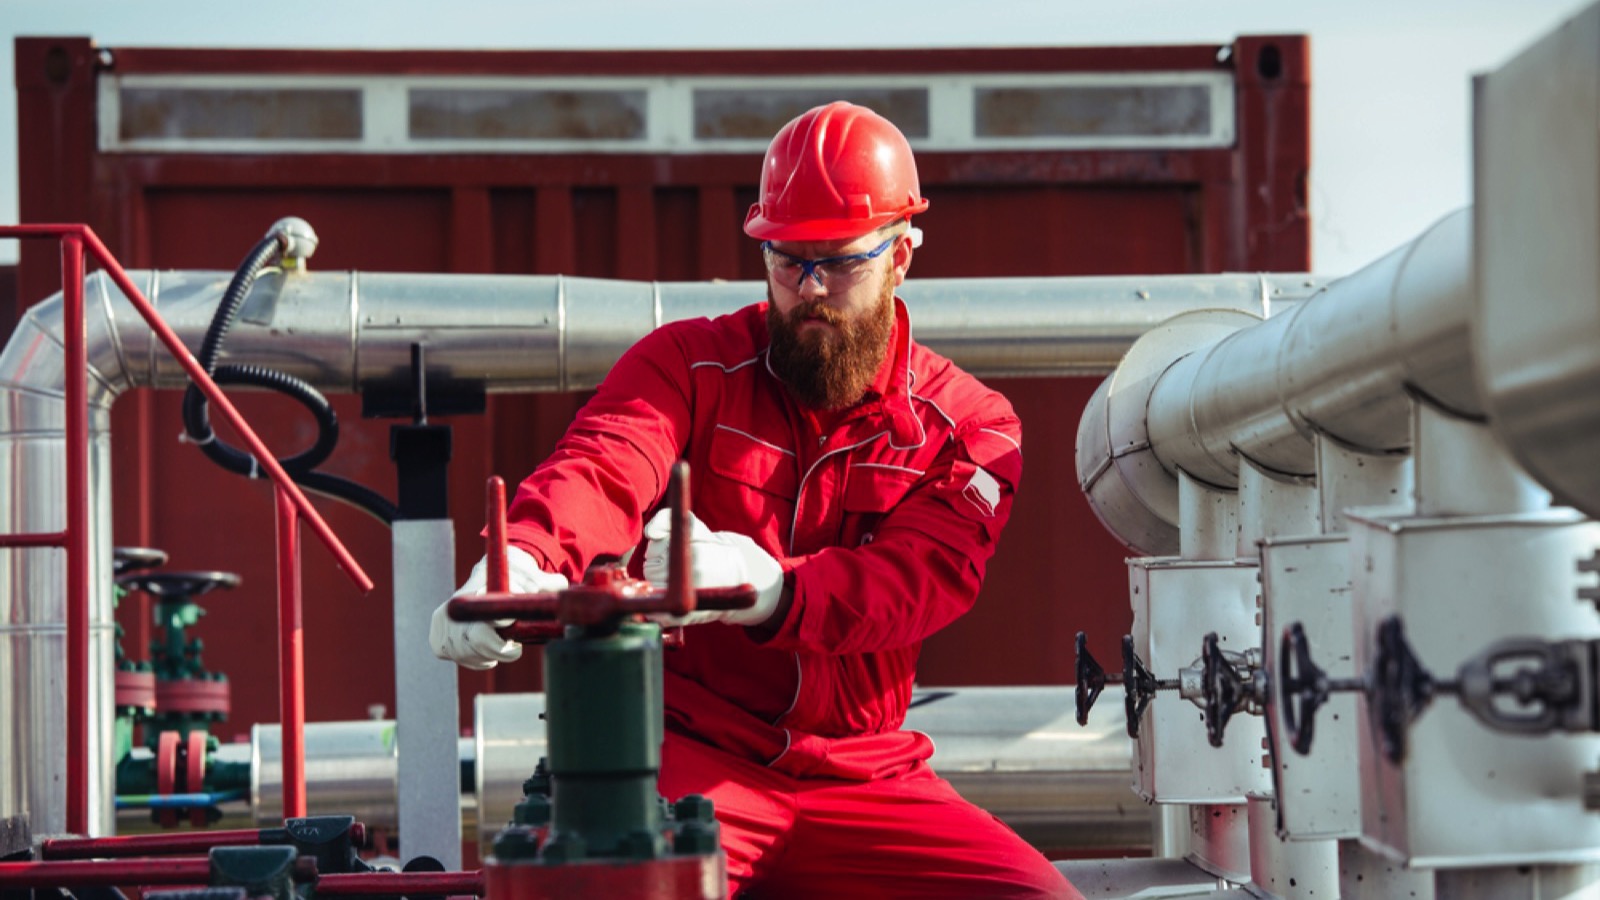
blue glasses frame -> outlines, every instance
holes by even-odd
[[[899,235],[894,235],[887,239],[872,250],[865,253],[810,259],[789,254],[774,247],[770,240],[762,243],[761,248],[767,260],[769,270],[775,269],[779,264],[795,265],[801,267],[801,273],[795,284],[796,289],[801,288],[808,277],[815,281],[819,287],[824,287],[824,273],[831,270],[825,267],[835,267],[845,264],[872,260],[881,255],[893,245]]]

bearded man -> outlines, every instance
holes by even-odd
[[[745,232],[760,241],[768,273],[767,300],[714,320],[681,321],[654,330],[623,356],[559,442],[552,456],[521,484],[508,513],[510,587],[519,592],[560,590],[598,557],[621,554],[642,541],[643,574],[664,583],[669,537],[663,502],[669,468],[681,457],[691,462],[695,586],[754,585],[759,598],[750,610],[693,612],[683,623],[698,626],[665,661],[665,738],[659,784],[665,797],[699,793],[713,799],[728,862],[730,894],[765,897],[1078,897],[1054,867],[995,818],[965,801],[927,765],[934,746],[925,734],[902,730],[921,641],[970,609],[1012,505],[1021,470],[1020,425],[1007,400],[914,340],[907,306],[896,297],[921,237],[910,218],[926,210],[909,144],[895,126],[868,109],[841,102],[811,109],[783,127],[768,150]],[[430,634],[436,654],[475,669],[518,658],[521,646],[501,639],[487,623],[451,623],[440,608]],[[484,591],[483,562],[457,595]]]

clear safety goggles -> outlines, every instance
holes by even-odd
[[[769,240],[761,244],[764,260],[769,272],[780,282],[792,282],[797,290],[802,287],[806,278],[811,278],[820,287],[840,288],[853,284],[864,276],[871,260],[880,256],[892,246],[900,235],[893,235],[872,250],[864,253],[812,259],[795,256],[775,248]]]

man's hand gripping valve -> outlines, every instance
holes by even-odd
[[[747,536],[734,532],[714,532],[690,512],[686,514],[688,524],[675,526],[676,509],[660,510],[644,527],[643,536],[648,540],[642,569],[646,579],[657,585],[668,585],[674,549],[681,553],[684,544],[689,545],[693,584],[699,588],[741,587],[754,590],[755,604],[745,609],[709,608],[703,604],[686,616],[650,616],[663,625],[690,625],[715,622],[756,627],[770,619],[778,606],[784,585],[784,573],[780,563]]]
[[[498,476],[489,479],[487,553],[457,592],[435,610],[430,627],[430,643],[436,656],[478,671],[520,658],[523,642],[542,642],[561,637],[566,626],[600,627],[626,616],[640,616],[669,625],[724,621],[752,615],[763,601],[772,604],[753,623],[769,618],[782,587],[782,574],[777,562],[762,552],[771,568],[754,573],[763,579],[762,591],[744,582],[731,584],[726,580],[734,571],[725,561],[696,568],[695,561],[703,535],[717,548],[729,547],[688,512],[688,464],[680,462],[673,467],[669,490],[669,506],[650,523],[670,521],[670,528],[657,528],[647,551],[646,572],[660,574],[665,587],[628,576],[619,563],[592,567],[580,584],[570,585],[563,575],[543,571],[531,555],[505,542],[505,484]],[[720,581],[697,591],[690,578]],[[723,559],[714,549],[698,553],[706,561]],[[699,526],[694,539],[675,539],[691,533],[692,526]]]

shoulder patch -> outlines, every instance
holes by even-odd
[[[962,491],[962,497],[982,515],[986,517],[992,517],[1001,499],[1001,489],[998,481],[988,472],[980,467],[974,466],[972,473]]]

